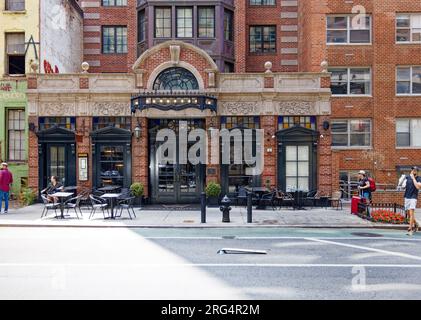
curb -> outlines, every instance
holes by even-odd
[[[290,225],[268,225],[264,224],[260,225],[259,224],[241,225],[231,225],[227,224],[221,225],[208,225],[204,224],[196,225],[150,225],[146,224],[130,225],[115,225],[111,224],[107,225],[92,225],[62,224],[60,223],[44,224],[16,223],[10,222],[12,223],[0,223],[0,228],[5,227],[14,227],[37,228],[125,228],[130,229],[134,228],[157,229],[210,229],[239,228],[246,229],[244,228],[252,229],[256,228],[275,229],[290,229],[294,228],[307,229],[377,229],[400,230],[406,230],[408,226],[404,225],[345,225]]]

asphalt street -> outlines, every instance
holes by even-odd
[[[214,229],[151,228],[147,229],[106,228],[0,227],[0,299],[421,299],[421,235],[407,236],[402,231],[371,229],[232,228]],[[217,253],[222,248],[265,250],[266,254]]]

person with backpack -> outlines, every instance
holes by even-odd
[[[371,201],[372,195],[371,193],[372,191],[369,178],[368,178],[366,173],[364,170],[360,170],[358,174],[359,177],[358,188],[361,199],[365,199],[367,205],[366,207],[367,217],[370,218],[370,212],[368,206],[368,205]]]
[[[414,232],[418,231],[418,225],[415,218],[415,211],[417,204],[418,195],[421,188],[421,178],[418,174],[419,168],[415,166],[411,168],[411,172],[409,176],[406,176],[406,180],[402,184],[405,190],[404,197],[404,201],[405,209],[408,213],[410,221],[409,222],[408,235],[413,235],[413,231]]]

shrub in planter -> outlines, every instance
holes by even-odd
[[[221,185],[215,182],[211,182],[206,186],[205,190],[206,196],[207,194],[208,205],[211,206],[218,206],[218,204],[219,196],[221,192]]]
[[[143,194],[144,196],[144,186],[142,183],[136,182],[130,186],[130,188],[131,192],[136,199],[136,203],[137,205],[141,205]]]
[[[23,205],[27,206],[31,205],[35,203],[37,198],[37,195],[34,190],[33,190],[29,188],[24,188],[21,193],[20,196],[20,200]]]

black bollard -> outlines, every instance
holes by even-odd
[[[206,196],[205,192],[202,192],[201,195],[201,223],[206,223]]]
[[[247,223],[252,223],[252,194],[250,191],[247,195]]]

